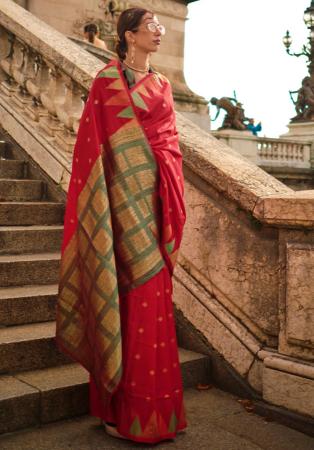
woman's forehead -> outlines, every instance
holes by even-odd
[[[158,19],[156,15],[149,12],[148,12],[143,16],[142,21],[142,23],[148,23],[153,21],[157,23],[158,23]]]

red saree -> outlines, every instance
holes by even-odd
[[[91,414],[115,424],[121,435],[138,442],[152,443],[174,437],[177,431],[185,427],[182,386],[173,314],[171,277],[181,240],[185,217],[183,198],[182,158],[178,143],[170,83],[162,76],[153,72],[129,89],[119,62],[113,61],[97,75],[82,117],[73,159],[72,174],[67,203],[57,315],[57,342],[60,348],[82,364],[91,373],[90,392]]]

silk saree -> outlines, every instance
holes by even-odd
[[[138,442],[155,443],[175,436],[176,432],[186,427],[181,379],[172,303],[172,275],[181,241],[185,217],[183,194],[182,158],[178,143],[171,87],[167,79],[158,73],[152,72],[130,87],[119,61],[112,61],[98,75],[94,81],[82,116],[73,158],[72,172],[67,199],[57,311],[57,329],[56,338],[59,348],[85,367],[90,372],[90,413],[116,425],[119,434]]]

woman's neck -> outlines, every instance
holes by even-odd
[[[126,56],[125,60],[128,65],[128,66],[132,67],[136,69],[144,70],[148,70],[149,66],[149,58],[150,54],[145,52],[140,52],[140,51],[136,49],[135,52],[134,58],[134,62],[132,62],[131,53],[129,52]]]

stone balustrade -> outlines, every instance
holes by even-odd
[[[257,138],[256,145],[257,143],[257,153],[258,163],[261,165],[275,165],[281,166],[285,165],[297,167],[311,168],[311,142],[297,141],[285,139],[265,138]]]
[[[81,115],[90,85],[97,72],[104,66],[104,62],[99,61],[73,44],[60,33],[44,24],[25,10],[14,4],[9,0],[2,0],[0,8],[0,94],[3,102],[9,110],[14,109],[15,117],[19,116],[29,127],[35,129],[38,139],[45,141],[50,154],[54,156],[51,164],[56,165],[56,158],[62,164],[54,172],[53,178],[66,189],[70,174],[69,170],[72,152],[75,141]],[[107,60],[113,55],[108,51]]]
[[[275,167],[291,167],[308,169],[314,167],[314,153],[311,141],[271,138],[253,136],[250,132],[233,130],[220,130],[211,132],[215,137],[221,140],[239,152],[239,153],[260,166]]]
[[[274,405],[282,406],[302,415],[314,417],[314,303],[314,191],[293,191],[234,150],[177,113],[177,124],[184,161],[186,184],[187,221],[180,258],[175,275],[175,301],[178,312],[178,325],[181,342],[188,348],[222,356],[230,373],[234,373],[234,383],[241,377],[241,384]],[[70,174],[71,152],[86,94],[95,75],[102,68],[103,63],[11,1],[1,0],[0,9],[0,124],[45,172],[66,191]],[[308,159],[306,145],[302,149],[295,146],[291,157]],[[262,151],[269,158],[275,156],[275,147],[266,140]],[[288,150],[280,150],[284,158],[290,157]],[[310,400],[298,402],[299,395]]]
[[[76,77],[60,64],[56,63],[53,58],[49,58],[49,54],[40,51],[40,42],[35,45],[29,45],[27,37],[20,36],[1,26],[0,33],[0,66],[2,71],[0,88],[3,96],[10,98],[20,112],[36,123],[43,133],[54,139],[59,145],[61,150],[71,153],[75,141],[80,119],[84,105],[83,99],[87,96],[88,91],[87,86],[80,82],[80,77]]]

